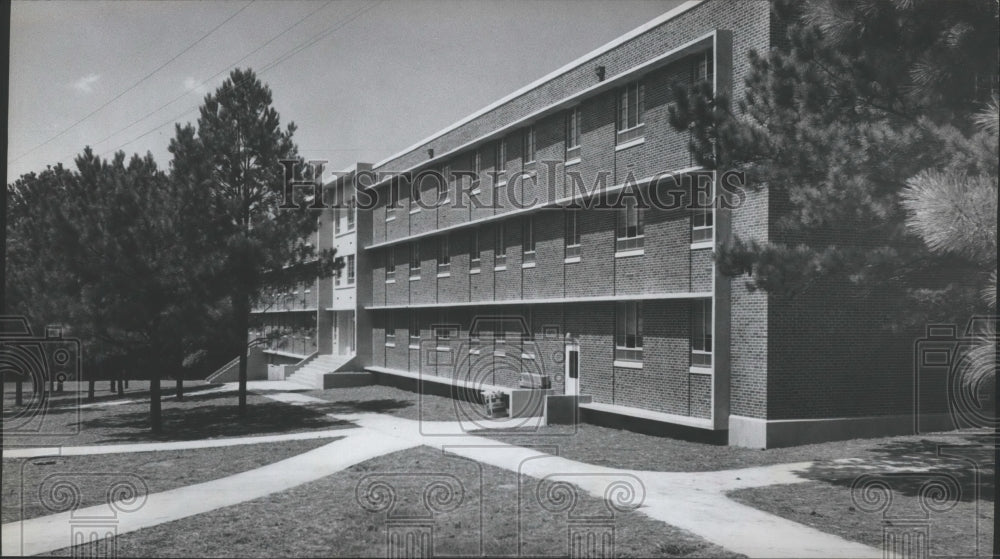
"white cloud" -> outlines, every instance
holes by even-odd
[[[186,90],[193,91],[199,94],[205,94],[207,91],[205,85],[195,78],[191,77],[186,77],[183,83]]]
[[[96,74],[91,74],[78,79],[70,85],[76,90],[82,93],[91,93],[93,90],[93,85],[100,79],[100,75]]]

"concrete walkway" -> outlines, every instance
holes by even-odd
[[[212,448],[288,441],[333,438],[347,435],[356,428],[348,427],[339,429],[272,435],[167,442],[77,446],[71,447],[49,447],[4,449],[3,458],[31,458],[45,456],[75,456],[181,450]]]
[[[293,457],[245,472],[215,480],[149,495],[142,504],[121,504],[113,508],[105,504],[2,525],[2,556],[44,554],[72,545],[71,535],[74,525],[86,524],[87,520],[112,518],[115,532],[119,535],[255,499],[325,477],[359,463],[393,452],[419,446],[419,441],[410,441],[367,431],[352,430],[347,437]],[[130,512],[117,513],[116,509]]]
[[[338,419],[350,421],[370,432],[411,441],[479,462],[539,479],[553,477],[572,483],[597,498],[605,499],[611,483],[631,478],[639,480],[644,495],[637,510],[652,518],[689,531],[727,549],[753,557],[821,558],[834,557],[856,558],[883,557],[882,551],[740,504],[725,496],[727,491],[779,484],[801,483],[809,480],[796,475],[810,466],[810,462],[731,470],[684,473],[615,469],[582,463],[535,450],[467,434],[468,426],[458,422],[423,422],[398,418],[387,414],[328,414]],[[275,400],[295,405],[329,402],[308,395],[292,393],[263,394]],[[472,426],[480,429],[492,423]]]
[[[637,480],[633,488],[637,510],[652,518],[689,531],[724,548],[753,557],[881,557],[883,552],[729,500],[724,493],[736,489],[808,481],[796,475],[811,463],[790,464],[725,471],[684,473],[613,469],[570,460],[535,450],[467,434],[460,422],[422,422],[373,413],[356,414],[327,414],[334,418],[353,422],[357,428],[276,436],[144,444],[77,447],[62,450],[62,455],[162,450],[182,448],[200,448],[325,436],[347,436],[314,450],[266,466],[224,478],[151,495],[138,510],[118,515],[116,533],[121,534],[255,499],[330,475],[353,465],[389,453],[422,445],[538,479],[556,478],[573,484],[596,498],[607,499],[609,485],[622,480]],[[99,506],[2,525],[3,555],[45,553],[69,546],[73,519],[108,513],[108,505]],[[253,382],[249,388],[266,397],[292,405],[325,404],[329,401],[286,390],[302,390],[297,384],[285,382]]]

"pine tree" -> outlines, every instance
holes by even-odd
[[[195,185],[201,190],[204,203],[211,213],[216,242],[213,252],[220,266],[216,273],[216,283],[226,288],[232,316],[231,340],[239,345],[239,411],[246,414],[247,343],[251,310],[267,286],[294,284],[333,271],[335,264],[332,251],[317,254],[309,239],[316,229],[318,215],[307,210],[279,210],[283,200],[283,160],[299,159],[292,137],[296,128],[293,122],[282,130],[279,115],[272,105],[272,93],[250,69],[233,71],[218,89],[205,97],[196,126],[179,126],[169,148],[173,156],[171,173],[175,180]]]
[[[974,125],[974,114],[982,108],[997,72],[998,11],[995,0],[937,2],[932,0],[860,1],[817,0],[803,3],[777,2],[774,6],[776,20],[788,26],[783,40],[768,53],[750,53],[751,67],[742,99],[713,98],[707,86],[677,88],[678,101],[670,113],[673,127],[691,131],[691,151],[698,162],[709,169],[745,171],[749,187],[766,190],[776,211],[770,242],[738,237],[718,253],[720,269],[774,295],[792,297],[830,281],[854,285],[857,293],[898,301],[896,323],[901,329],[934,320],[961,320],[982,307],[977,298],[995,265],[958,252],[933,252],[906,222],[903,193],[912,177],[932,177],[934,172],[960,173],[996,187],[997,140]]]

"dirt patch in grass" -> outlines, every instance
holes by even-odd
[[[460,418],[455,406],[464,404],[448,397],[412,392],[389,386],[379,385],[307,391],[303,393],[329,401],[330,406],[316,405],[315,409],[328,413],[381,413],[407,419],[431,421],[456,421]]]
[[[389,555],[389,535],[424,536],[436,556],[570,556],[569,534],[590,535],[615,547],[595,550],[603,556],[634,557],[733,557],[730,553],[694,535],[632,511],[611,511],[603,501],[578,491],[571,496],[560,487],[537,487],[538,481],[427,448],[417,448],[380,457],[322,479],[263,498],[120,536],[116,541],[119,556],[228,556],[251,557],[320,556],[383,557]],[[69,555],[72,549],[62,549],[55,555]],[[538,495],[552,497],[541,504]],[[405,554],[414,555],[418,551],[411,547]]]
[[[930,544],[929,557],[957,557],[990,556],[992,552],[993,522],[993,502],[971,499],[954,502],[948,510],[940,512],[929,511],[920,505],[920,498],[905,491],[893,491],[889,510],[882,511],[862,508],[852,496],[851,488],[843,485],[814,481],[808,483],[772,486],[740,490],[727,494],[730,498],[753,507],[808,526],[877,548],[882,548],[884,534],[900,534],[925,530]]]
[[[257,468],[309,451],[337,439],[314,439],[200,449],[83,456],[57,456],[3,460],[3,478],[2,523],[33,518],[72,509],[74,501],[80,508],[107,503],[107,490],[119,483],[124,491],[134,487],[140,494],[150,494],[220,478]],[[75,493],[79,501],[69,497]]]
[[[573,425],[542,426],[532,433],[508,433],[483,430],[473,434],[520,446],[543,446],[547,452],[585,463],[625,469],[683,472],[709,471],[798,462],[825,462],[847,458],[877,461],[898,460],[917,466],[931,464],[937,460],[938,447],[959,444],[988,444],[985,435],[958,435],[950,434],[858,439],[764,450],[751,449],[687,441],[586,424]]]
[[[166,400],[162,402],[163,432],[155,436],[149,429],[149,402],[81,408],[74,406],[55,406],[47,409],[43,415],[34,419],[41,427],[28,436],[10,436],[6,431],[3,440],[4,447],[104,444],[207,439],[214,438],[289,433],[345,427],[351,424],[327,417],[324,413],[302,406],[291,406],[253,394],[248,395],[248,409],[246,417],[239,417],[236,393],[191,394],[182,401]]]

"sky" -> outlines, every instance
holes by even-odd
[[[122,149],[126,154],[151,152],[161,168],[169,168],[168,146],[176,123],[195,122],[205,94],[214,91],[234,67],[253,68],[273,92],[273,103],[284,123],[295,121],[297,128],[294,138],[303,157],[328,161],[327,170],[342,170],[359,161],[376,163],[680,4],[675,0],[344,0],[278,1],[255,0],[163,1],[54,1],[20,0],[12,4],[11,29],[7,181],[60,162],[72,168],[74,157],[88,145],[105,158]]]

